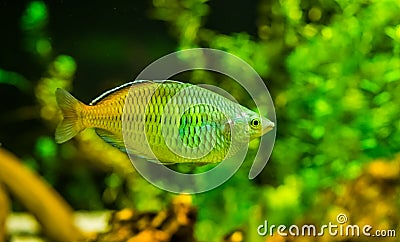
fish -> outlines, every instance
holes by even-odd
[[[217,93],[197,85],[170,80],[136,80],[107,91],[87,105],[77,99],[64,89],[58,88],[55,93],[57,102],[63,116],[55,131],[55,141],[60,144],[69,140],[85,129],[94,128],[98,136],[108,143],[124,152],[156,162],[164,164],[187,163],[197,163],[202,164],[217,163],[235,155],[246,143],[265,134],[274,128],[274,123],[267,118]]]

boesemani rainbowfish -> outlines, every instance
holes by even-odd
[[[156,160],[162,163],[215,163],[224,160],[228,154],[232,155],[249,141],[265,134],[274,127],[274,123],[269,120],[221,95],[207,89],[191,84],[167,80],[169,81],[136,81],[128,83],[102,94],[88,105],[83,104],[66,91],[62,89],[56,89],[56,99],[64,117],[56,129],[55,138],[57,143],[63,143],[70,139],[86,128],[95,128],[96,133],[104,140],[123,151],[151,160]]]

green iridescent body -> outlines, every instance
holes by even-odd
[[[64,120],[56,130],[56,140],[60,143],[71,138],[83,129],[92,127],[96,129],[97,134],[106,141],[122,150],[151,160],[155,160],[165,163],[215,163],[235,154],[237,150],[251,139],[261,136],[273,127],[273,123],[264,118],[260,119],[258,114],[214,92],[194,85],[171,81],[160,82],[152,81],[136,81],[107,92],[96,99],[89,105],[85,105],[75,99],[68,93],[61,89],[57,91],[57,100],[64,114]]]

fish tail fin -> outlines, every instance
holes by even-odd
[[[65,90],[60,88],[56,89],[56,98],[58,105],[62,112],[63,116],[63,120],[59,124],[56,129],[55,134],[55,140],[57,143],[61,143],[65,142],[69,140],[75,136],[80,132],[86,128],[82,125],[81,118],[82,109],[84,104],[82,103]]]

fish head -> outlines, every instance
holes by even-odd
[[[234,123],[233,129],[237,130],[233,134],[233,140],[244,140],[248,139],[252,140],[262,136],[274,128],[274,123],[267,118],[263,117],[256,113],[246,108],[244,108],[240,114],[235,118]]]
[[[274,123],[267,118],[261,116],[257,113],[253,111],[243,107],[241,117],[242,115],[242,121],[246,126],[247,134],[251,141],[252,140],[262,136],[273,129],[275,125],[274,124]]]
[[[262,136],[273,129],[274,125],[274,123],[268,119],[264,117],[261,117],[257,114],[249,116],[248,123],[250,139],[251,140]]]

